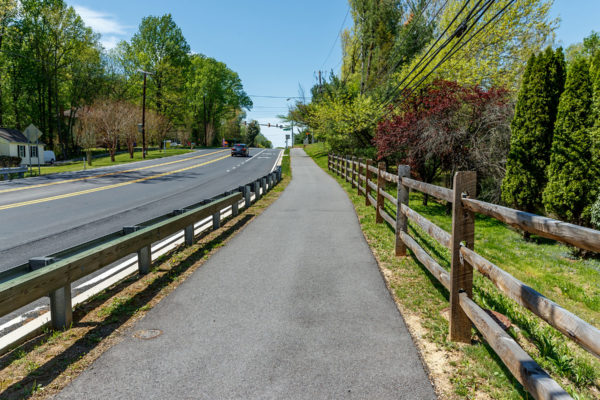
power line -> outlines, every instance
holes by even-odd
[[[455,22],[465,9],[470,0],[466,0],[464,4],[443,31],[431,45],[426,52],[420,59],[418,62],[398,84],[394,90],[389,94],[384,102],[386,104],[392,99],[398,88],[403,85],[410,76],[427,60],[426,64],[421,69],[411,80],[408,84],[409,84],[424,70],[440,51],[447,46],[454,37],[454,34],[450,35],[436,50],[435,52],[429,55],[431,51],[447,32]],[[477,7],[482,0],[480,0],[473,8]],[[468,18],[471,16],[471,12],[466,17]]]
[[[401,50],[397,47],[393,54],[389,58],[385,70],[386,70],[385,75],[383,79],[379,80],[379,82],[385,82],[390,75],[399,67],[403,60],[399,60],[391,69],[391,64]],[[421,9],[418,16],[413,16],[412,21],[418,21],[429,7],[432,1],[433,0],[428,0],[425,4]],[[428,22],[427,24],[431,24],[437,17],[441,11],[447,4],[449,0],[445,0],[444,4],[441,5],[437,11]],[[415,28],[417,24],[410,24],[408,35],[414,33]],[[412,7],[411,12],[415,13],[414,12],[415,7],[411,2]]]
[[[476,24],[483,15],[489,8],[495,0],[487,0],[485,4],[476,10],[477,7],[481,4],[482,0],[479,0],[458,27],[428,58],[427,55],[433,47],[449,29],[454,23],[458,17],[464,10],[468,1],[465,4],[448,25],[442,34],[429,49],[426,54],[417,64],[392,91],[387,98],[382,104],[384,106],[393,101],[393,97],[410,76],[411,78],[404,86],[400,92],[404,94],[409,87],[434,60],[437,55],[449,44],[452,39],[456,38],[458,39],[450,50],[434,68],[415,84],[411,87],[411,93],[422,82],[429,76],[456,51],[453,51],[464,37]],[[411,75],[424,61],[425,63],[416,74],[411,77]],[[474,19],[473,23],[469,25],[469,22]]]
[[[268,98],[287,99],[301,99],[305,97],[295,96],[281,96],[263,95],[248,95],[249,97],[262,98]]]
[[[407,91],[406,87],[403,89],[404,93],[402,98],[405,98],[412,94],[419,84],[429,76],[444,62],[459,51],[477,35],[503,13],[509,6],[515,2],[515,0],[510,0],[507,4],[466,40],[462,42],[458,47],[459,40],[450,50],[436,65],[432,70],[415,84]],[[474,22],[461,36],[462,39],[475,25],[483,15],[491,6],[494,0],[491,0],[490,2],[482,7],[483,11],[478,11],[479,15]]]
[[[323,62],[321,66],[321,70],[322,70],[325,64],[331,55],[336,44],[341,35],[341,33],[345,24],[350,11],[351,7],[349,6],[344,18],[337,35],[331,47],[327,56]]]

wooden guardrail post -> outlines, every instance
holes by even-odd
[[[54,291],[49,294],[50,300],[51,323],[54,329],[62,330],[70,327],[72,323],[72,306],[71,285],[69,282],[68,284]]]
[[[360,188],[361,184],[361,177],[360,177],[362,174],[362,164],[364,160],[361,156],[361,158],[358,158],[357,175],[357,193],[359,197],[361,194]]]
[[[235,217],[239,215],[239,201],[238,203],[237,201],[232,204],[232,216]]]
[[[251,203],[251,197],[250,195],[251,189],[250,185],[245,185],[240,187],[240,192],[242,192],[243,198],[245,203],[244,205],[246,209],[250,207]]]
[[[366,162],[366,166],[365,175],[366,176],[365,183],[365,205],[368,206],[370,205],[369,196],[371,189],[369,185],[369,182],[371,178],[371,172],[370,167],[373,163],[374,162],[370,159],[369,158]]]
[[[356,182],[355,184],[356,174],[356,156],[352,156],[351,162],[352,164],[351,172],[352,170],[351,177],[351,186],[354,190],[356,187]]]
[[[220,210],[216,212],[215,212],[212,217],[213,221],[213,230],[219,229],[220,228],[220,224],[221,214]]]
[[[261,183],[262,193],[263,196],[266,195],[267,190],[266,179],[265,177],[262,177],[260,180]]]
[[[453,184],[452,222],[451,253],[450,306],[450,341],[470,343],[471,339],[471,322],[466,314],[460,306],[460,293],[465,292],[470,299],[472,297],[473,267],[465,260],[461,260],[460,248],[463,241],[467,248],[474,249],[474,213],[463,207],[462,198],[464,194],[475,199],[476,189],[476,172],[470,171],[463,171],[455,173]]]
[[[254,190],[255,198],[255,202],[259,200],[260,200],[261,196],[260,191],[260,181],[258,180],[257,179],[254,183]]]
[[[401,237],[401,232],[407,233],[407,218],[402,211],[402,204],[408,206],[409,200],[409,188],[402,184],[402,177],[410,177],[410,166],[406,165],[398,165],[397,203],[396,223],[395,252],[396,256],[406,256],[406,246]]]
[[[385,180],[383,176],[383,172],[385,171],[386,167],[385,162],[382,161],[378,163],[377,181],[376,212],[376,223],[383,223],[383,218],[380,212],[380,208],[384,208],[384,198],[380,191],[385,189]]]
[[[151,254],[151,245],[147,245],[137,250],[138,262],[138,270],[140,275],[148,274],[150,271],[152,261]],[[128,234],[142,229],[142,226],[128,226],[123,228],[123,234]],[[175,212],[180,214],[183,210],[176,210]]]
[[[52,328],[61,330],[68,328],[72,322],[72,305],[71,286],[70,283],[49,293],[50,303],[51,318]],[[30,269],[35,270],[51,264],[57,260],[51,257],[36,257],[30,261]]]

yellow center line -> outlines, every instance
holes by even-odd
[[[81,191],[64,194],[50,197],[16,203],[0,206],[0,210],[4,210],[14,208],[51,201],[87,194],[96,192],[120,187],[144,181],[158,178],[181,172],[196,168],[222,160],[231,157],[228,155],[213,160],[187,167],[150,176],[129,181],[105,186]]]
[[[221,150],[196,156],[183,159],[157,164],[126,170],[115,171],[107,173],[96,175],[92,175],[84,177],[78,178],[68,179],[60,181],[15,188],[0,190],[0,193],[5,193],[36,188],[49,186],[85,180],[98,178],[122,173],[126,173],[138,171],[151,168],[156,167],[174,164],[196,159],[223,152],[228,151],[228,149],[224,149],[226,150]]]

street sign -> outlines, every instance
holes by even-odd
[[[286,134],[285,137],[286,140],[289,140],[290,139],[290,135],[288,134]]]
[[[28,141],[31,143],[35,142],[41,137],[42,133],[37,127],[32,124],[30,124],[25,130],[23,133],[25,137],[27,137]]]

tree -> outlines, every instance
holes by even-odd
[[[248,125],[246,134],[247,136],[248,143],[247,143],[249,147],[253,147],[255,145],[255,141],[256,139],[260,133],[260,126],[257,120],[252,120]]]
[[[440,66],[431,77],[431,80],[440,79],[450,80],[469,85],[483,85],[487,87],[502,87],[512,91],[518,89],[525,65],[531,54],[536,53],[552,39],[553,33],[558,24],[558,20],[550,20],[551,0],[517,0],[507,8],[501,16],[488,25],[469,41],[468,38],[505,7],[510,0],[499,0],[492,3],[480,21],[461,40],[465,45]],[[467,8],[459,14],[460,9],[466,4],[463,0],[449,0],[437,23],[437,30],[433,36],[437,38],[447,27],[448,29],[441,39],[441,43],[455,33],[468,13],[479,2],[469,2]],[[458,39],[454,38],[449,45],[440,51],[424,69],[420,77],[424,76],[434,68],[450,51]],[[421,58],[417,56],[397,78],[402,79],[413,69]],[[460,18],[453,19],[458,14]]]
[[[164,144],[163,143],[173,126],[170,120],[164,116],[156,112],[148,111],[146,116],[146,120],[148,136],[150,142],[155,144],[162,148]]]
[[[507,160],[506,173],[502,186],[502,200],[512,207],[532,213],[539,211],[542,200],[542,193],[547,181],[546,169],[549,162],[557,110],[560,96],[564,88],[565,72],[565,63],[563,54],[560,48],[555,51],[548,47],[545,52],[538,55],[532,55],[528,62],[516,105],[515,115],[511,125],[511,145]]]
[[[127,77],[137,83],[130,88],[137,93],[141,93],[142,80],[140,70],[152,73],[148,77],[147,98],[149,106],[161,114],[173,120],[183,120],[185,73],[189,65],[189,56],[190,48],[181,30],[176,24],[170,13],[159,17],[155,16],[150,16],[143,18],[138,30],[133,36],[129,43],[124,41],[119,44],[117,50],[122,68]]]
[[[589,73],[589,64],[585,58],[577,58],[569,66],[565,85],[565,89],[560,98],[551,152],[550,163],[548,167],[548,183],[543,193],[543,203],[547,212],[563,220],[582,225],[588,225],[590,221],[590,207],[595,199],[598,188],[594,184],[594,176],[590,166],[592,158],[591,150],[592,146],[590,131],[593,123],[591,110],[592,102],[592,90]]]
[[[508,146],[510,132],[508,128],[512,107],[506,90],[494,88],[486,89],[476,86],[462,86],[455,82],[438,80],[419,91],[401,105],[396,114],[390,116],[379,123],[375,140],[380,158],[387,158],[391,163],[398,162],[411,165],[413,175],[426,182],[433,182],[442,171],[447,171],[450,178],[458,170],[474,170],[478,172],[480,197],[493,201],[497,196]]]
[[[96,146],[98,141],[96,131],[97,127],[95,118],[96,116],[90,107],[83,107],[77,111],[77,117],[75,126],[76,140],[77,144],[82,147],[86,154],[87,159],[87,163],[90,167],[92,164],[92,149]]]
[[[238,74],[228,68],[225,64],[214,59],[203,55],[196,54],[192,56],[186,84],[186,97],[191,110],[191,117],[196,128],[196,141],[201,131],[203,135],[203,141],[206,146],[212,145],[221,126],[223,120],[231,119],[242,109],[251,109],[252,101],[245,92]]]

